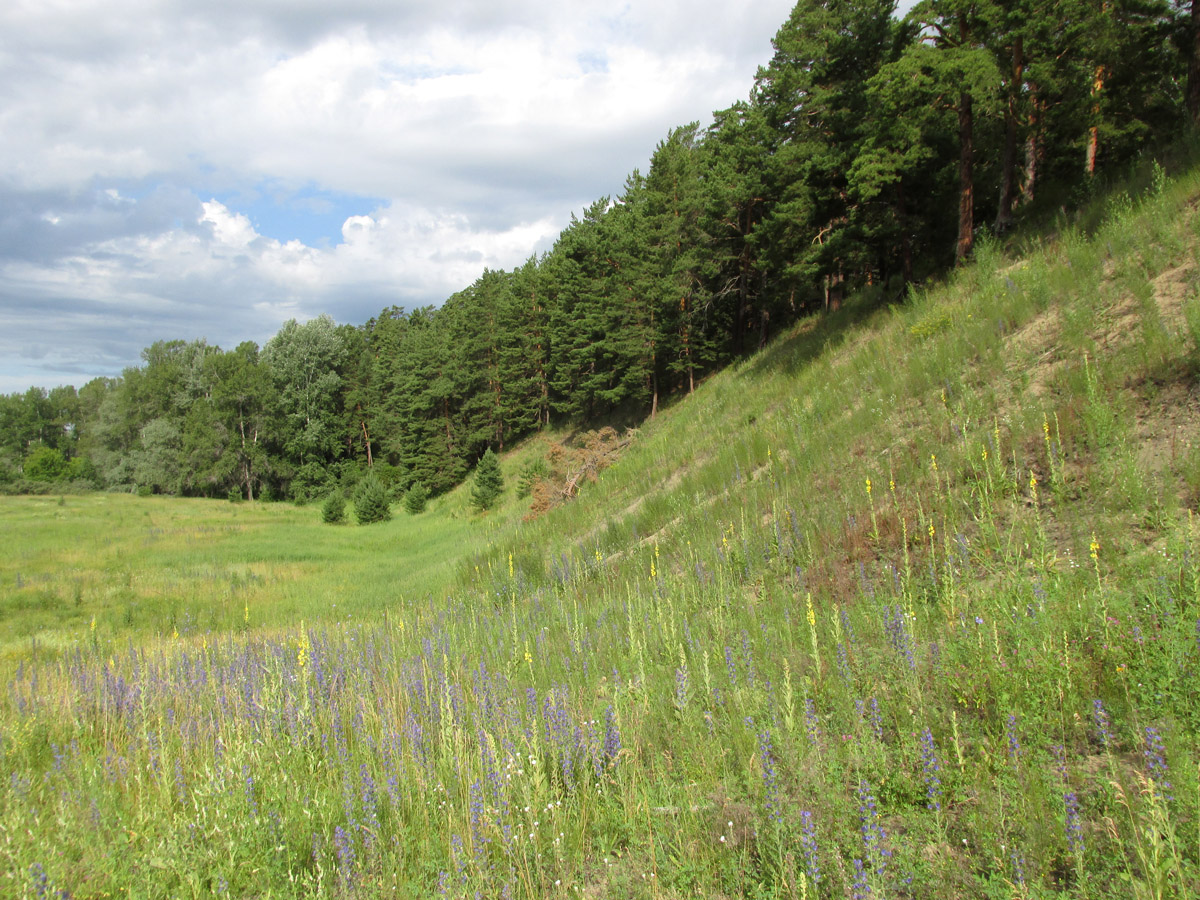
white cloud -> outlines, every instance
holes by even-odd
[[[48,372],[116,373],[154,339],[204,337],[223,345],[268,337],[286,317],[330,312],[341,321],[361,322],[387,304],[415,305],[440,301],[476,278],[484,266],[509,268],[548,245],[575,209],[620,187],[627,172],[646,165],[655,143],[670,130],[747,95],[756,66],[770,58],[769,40],[790,11],[791,0],[739,5],[706,0],[640,0],[622,3],[467,0],[392,4],[355,0],[266,0],[57,2],[17,0],[0,6],[0,273],[0,387],[19,379],[46,384]],[[230,197],[261,195],[265,183],[284,195],[304,190],[368,198],[321,242],[283,241]]]

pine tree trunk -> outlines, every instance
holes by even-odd
[[[1014,40],[1013,49],[1012,76],[1009,86],[1006,114],[1006,130],[1001,163],[1001,187],[995,227],[998,233],[1003,233],[1011,226],[1015,199],[1015,180],[1018,106],[1018,93],[1022,84],[1024,64],[1023,57],[1023,40],[1018,35]]]
[[[1035,198],[1036,183],[1041,152],[1041,111],[1036,85],[1030,84],[1030,99],[1031,109],[1028,124],[1028,131],[1025,142],[1025,164],[1021,195],[1023,205],[1031,203]]]
[[[974,217],[973,152],[973,102],[970,94],[964,93],[959,96],[958,115],[960,146],[960,162],[959,169],[960,191],[959,223],[956,250],[956,262],[962,263],[970,256],[973,248]]]
[[[906,285],[913,281],[913,262],[912,243],[908,228],[905,197],[902,182],[897,182],[896,193],[896,214],[900,229],[900,234],[902,277]]]
[[[1092,88],[1092,124],[1089,129],[1085,155],[1085,173],[1089,178],[1094,176],[1098,151],[1099,135],[1100,104],[1099,99],[1104,86],[1106,74],[1104,66],[1096,66]]]
[[[1188,112],[1193,124],[1200,125],[1200,0],[1192,0],[1190,6],[1188,52],[1188,60],[1186,94],[1186,103]]]

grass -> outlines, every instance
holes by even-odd
[[[82,632],[101,640],[121,645],[128,641],[252,630],[259,627],[298,626],[301,621],[342,620],[375,615],[401,597],[422,598],[443,587],[456,569],[445,548],[485,542],[487,531],[461,511],[440,509],[436,500],[426,514],[409,517],[398,504],[393,521],[368,527],[332,527],[321,524],[319,505],[299,508],[281,504],[231,504],[219,501],[100,494],[53,497],[0,497],[0,516],[9,532],[20,536],[19,546],[0,561],[1,607],[0,657],[16,659],[28,654],[33,640],[44,651],[64,651],[78,645]]]
[[[812,319],[648,422],[623,457],[575,500],[528,522],[513,495],[516,471],[542,451],[535,440],[505,456],[508,492],[485,518],[467,512],[467,487],[434,502],[427,513],[368,528],[320,526],[318,509],[94,496],[6,500],[0,514],[21,547],[1,564],[7,694],[0,704],[0,854],[6,895],[70,896],[955,897],[1186,897],[1200,892],[1200,524],[1198,171],[1106,204],[1105,224],[1066,227],[1016,258],[985,244],[975,265],[889,309],[862,298],[833,316]]]

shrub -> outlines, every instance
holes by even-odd
[[[66,474],[68,463],[64,455],[58,450],[45,446],[39,446],[32,451],[26,459],[24,465],[24,474],[26,479],[34,481],[54,481],[60,479]]]
[[[503,480],[498,461],[493,451],[489,448],[479,462],[476,469],[473,487],[471,493],[471,506],[480,511],[485,511],[492,506],[503,490]]]
[[[328,524],[339,524],[345,521],[345,514],[346,500],[341,491],[334,491],[327,496],[322,507],[322,521]]]
[[[416,515],[421,513],[425,510],[429,496],[428,490],[421,481],[416,481],[409,489],[405,495],[404,502],[407,512],[412,515]]]
[[[365,525],[390,520],[391,514],[387,491],[379,480],[372,473],[362,480],[359,485],[354,498],[355,515],[359,523]]]

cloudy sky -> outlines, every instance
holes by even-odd
[[[361,323],[387,306],[438,303],[489,268],[510,268],[549,246],[572,214],[601,195],[617,193],[630,170],[644,168],[655,145],[669,130],[744,98],[794,0],[97,0],[5,0],[0,12],[0,393],[84,382],[94,376],[119,374],[154,339],[202,339],[229,348],[246,339],[265,342],[285,320],[329,313],[340,322]]]

